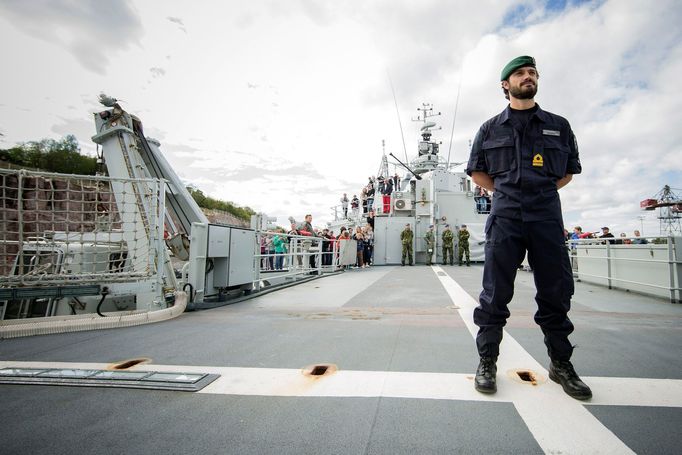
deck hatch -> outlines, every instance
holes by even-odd
[[[35,376],[41,378],[57,378],[80,379],[84,379],[95,375],[99,370],[72,369],[49,369],[42,372]]]
[[[149,375],[149,372],[123,371],[100,371],[93,377],[99,379],[119,379],[134,380],[141,379]]]
[[[220,376],[216,374],[175,372],[139,371],[115,370],[63,369],[4,368],[0,370],[0,384],[45,385],[56,385],[98,387],[134,388],[185,391],[197,391],[202,389]]]

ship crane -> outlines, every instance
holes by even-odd
[[[640,209],[648,211],[659,210],[658,218],[660,221],[660,234],[663,235],[671,236],[675,233],[682,233],[682,198],[674,192],[682,190],[672,188],[666,184],[662,189],[651,198],[646,199],[640,202]]]

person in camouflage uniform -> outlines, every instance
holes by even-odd
[[[413,266],[413,232],[411,229],[411,225],[407,224],[405,228],[401,233],[400,237],[402,244],[402,248],[401,265],[405,266],[405,260],[407,256],[408,261],[408,265]]]
[[[443,245],[442,244],[443,258],[443,265],[447,265],[448,261],[448,255],[450,260],[450,265],[454,265],[454,261],[453,244],[454,235],[449,226],[449,224],[445,224],[445,229],[442,235]]]
[[[458,254],[458,258],[459,266],[462,266],[462,261],[464,254],[466,257],[466,266],[470,266],[470,259],[469,240],[470,234],[467,229],[466,225],[462,224],[460,229],[458,233],[458,241],[459,245]]]
[[[434,226],[430,224],[429,229],[425,235],[426,249],[426,264],[430,266],[432,263],[432,258],[435,247],[435,239]]]

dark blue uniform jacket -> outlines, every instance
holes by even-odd
[[[523,133],[518,132],[511,117],[511,109],[509,105],[503,112],[485,122],[476,135],[466,171],[470,176],[473,171],[481,171],[490,175],[494,180],[494,189],[491,215],[525,221],[562,220],[560,201],[557,189],[557,181],[568,174],[579,174],[581,170],[577,143],[568,121],[564,118],[538,108],[531,116]]]

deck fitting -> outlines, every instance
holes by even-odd
[[[535,386],[546,382],[546,378],[542,375],[528,369],[515,369],[507,371],[507,374],[511,379],[522,384],[529,384]]]
[[[517,371],[517,375],[520,377],[522,381],[526,382],[530,382],[534,384],[536,384],[537,383],[535,377],[533,373],[529,371]]]
[[[108,369],[113,370],[125,370],[139,364],[147,363],[152,359],[146,358],[135,358],[137,359],[132,359],[115,363],[111,365]]]
[[[0,369],[0,384],[41,385],[56,385],[71,386],[131,388],[195,392],[201,390],[221,375],[215,374],[153,371],[103,370],[71,368],[18,368],[9,367]]]
[[[316,365],[312,370],[310,374],[314,376],[319,376],[324,375],[327,371],[329,366],[325,365]]]
[[[333,364],[314,364],[316,365],[309,366],[303,369],[302,372],[305,376],[310,376],[318,378],[324,376],[328,376],[334,373],[338,370],[337,366]]]

